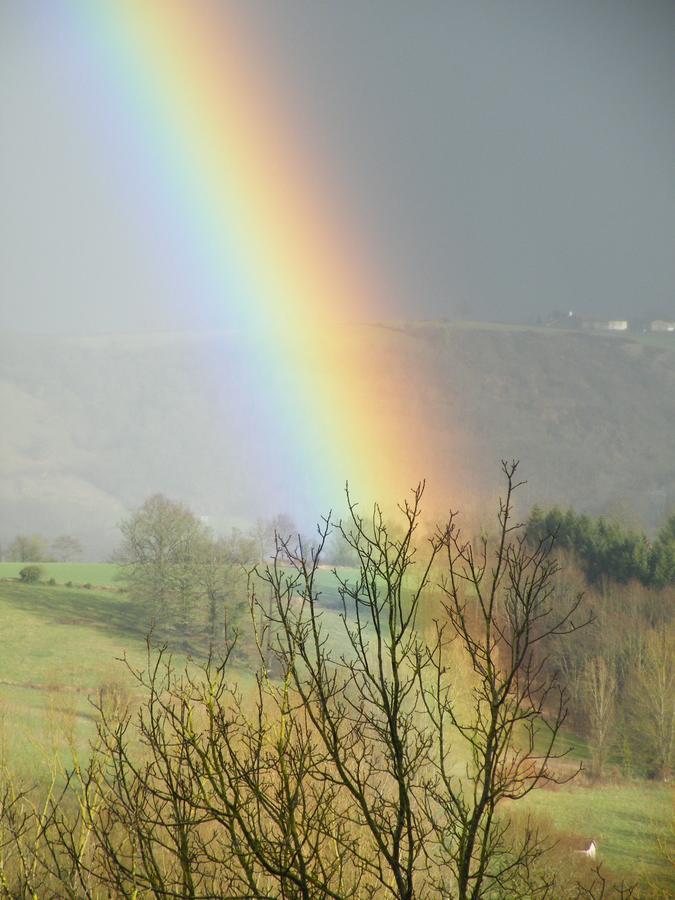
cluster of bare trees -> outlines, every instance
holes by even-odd
[[[9,545],[6,552],[7,560],[15,562],[44,562],[48,561],[65,562],[77,560],[81,558],[83,551],[82,543],[74,536],[65,534],[57,536],[50,544],[48,540],[39,534],[18,534]],[[0,548],[0,560],[3,556],[2,548]]]
[[[599,778],[604,777],[611,754],[626,775],[641,775],[665,781],[671,778],[675,743],[675,641],[670,623],[661,623],[655,627],[644,627],[634,654],[628,655],[625,647],[607,643],[597,655],[589,656],[584,662],[581,677],[581,707],[584,719],[581,726],[588,736],[592,755],[592,774]]]
[[[575,731],[587,738],[591,755],[590,775],[599,779],[611,773],[667,780],[671,777],[675,747],[675,638],[673,626],[675,592],[672,588],[652,589],[635,582],[624,585],[606,579],[596,587],[589,587],[571,560],[566,560],[556,576],[556,591],[560,602],[584,589],[583,611],[595,620],[594,628],[585,629],[574,642],[551,641],[550,663],[570,695],[570,719]]]
[[[650,543],[645,534],[616,522],[553,509],[545,513],[535,507],[527,522],[527,534],[532,538],[554,533],[561,567],[555,581],[561,603],[578,591],[584,591],[583,609],[595,619],[595,627],[582,633],[575,642],[553,642],[551,659],[570,696],[570,712],[575,731],[587,738],[591,756],[590,774],[597,779],[612,776],[641,776],[666,781],[671,778],[675,748],[675,633],[673,629],[674,600],[675,519],[672,515]],[[623,509],[621,518],[629,518]]]
[[[275,559],[259,573],[265,590],[253,587],[250,597],[260,663],[251,682],[231,668],[227,658],[176,671],[168,654],[149,651],[147,668],[134,674],[146,697],[139,710],[100,704],[97,744],[86,765],[76,766],[63,790],[38,808],[9,788],[0,802],[0,889],[6,896],[307,898],[386,897],[576,897],[605,895],[606,883],[595,877],[588,886],[559,878],[546,861],[547,841],[530,820],[517,815],[518,803],[533,789],[561,779],[556,741],[565,717],[565,699],[546,657],[546,647],[582,627],[578,596],[562,609],[552,593],[557,569],[548,538],[532,548],[511,518],[516,465],[509,463],[495,541],[466,542],[454,516],[426,541],[419,534],[422,487],[402,506],[403,529],[391,530],[378,508],[365,520],[351,501],[347,522],[324,521],[315,550],[279,538]],[[327,626],[316,577],[323,549],[334,526],[359,561],[355,578],[338,578],[343,605],[340,642]]]

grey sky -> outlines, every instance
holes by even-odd
[[[289,82],[296,119],[321,160],[323,175],[358,223],[368,249],[399,290],[391,315],[412,318],[456,317],[512,320],[542,316],[555,307],[610,317],[675,314],[675,3],[568,0],[557,2],[439,2],[258,0],[246,6],[250,24],[270,62],[269,73]],[[9,330],[80,332],[214,326],[202,307],[200,320],[186,314],[193,286],[162,272],[162,259],[172,257],[160,231],[140,246],[127,218],[124,195],[112,174],[101,171],[101,123],[88,107],[76,107],[57,38],[36,25],[46,7],[58,11],[58,0],[4,0],[0,5],[0,195],[3,199],[0,239],[1,326]]]

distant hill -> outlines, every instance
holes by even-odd
[[[236,334],[187,335],[122,335],[79,338],[4,336],[0,339],[0,541],[4,546],[19,531],[39,531],[50,537],[66,531],[80,536],[92,558],[108,553],[116,541],[116,522],[155,490],[186,501],[197,513],[209,516],[215,524],[241,522],[285,508],[294,513],[290,486],[256,483],[247,476],[256,411],[240,387],[245,365]],[[658,524],[675,497],[675,347],[638,338],[491,325],[431,323],[399,323],[359,327],[359,341],[377,357],[404,360],[397,377],[402,385],[413,365],[427,388],[416,401],[437,437],[439,457],[461,470],[463,496],[484,497],[495,493],[500,457],[520,457],[527,484],[521,504],[556,502],[600,514],[632,507],[648,527]]]

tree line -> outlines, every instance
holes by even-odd
[[[661,588],[675,585],[675,514],[671,515],[651,542],[643,532],[624,527],[621,523],[601,517],[596,518],[555,507],[545,510],[535,505],[527,521],[527,533],[534,542],[546,535],[555,535],[558,548],[573,554],[589,582],[595,584],[605,577],[624,584],[634,580],[647,587]]]
[[[551,640],[547,665],[553,667],[569,698],[568,724],[578,736],[587,742],[590,758],[587,773],[594,779],[647,777],[667,782],[671,779],[675,752],[675,633],[673,627],[673,614],[675,610],[675,587],[649,588],[636,581],[622,583],[608,579],[589,586],[584,574],[570,557],[562,555],[556,579],[556,595],[562,603],[574,596],[581,596],[581,610],[594,621],[592,626],[578,633],[574,641]]]
[[[594,620],[594,625],[580,633],[573,642],[552,640],[547,664],[553,666],[570,699],[569,723],[577,734],[587,741],[590,755],[589,776],[600,780],[610,775],[624,777],[646,777],[666,781],[671,778],[675,748],[675,636],[672,623],[675,609],[675,516],[670,516],[650,543],[645,534],[612,521],[553,508],[545,511],[535,506],[526,523],[526,535],[533,547],[547,534],[555,539],[560,565],[556,578],[556,595],[563,603],[575,596],[581,597],[583,612]]]
[[[83,550],[82,544],[78,538],[68,534],[59,535],[50,542],[46,537],[36,533],[29,534],[18,534],[10,543],[4,553],[0,550],[0,561],[4,558],[11,562],[29,562],[33,563],[46,562],[68,562],[77,560],[82,556]]]

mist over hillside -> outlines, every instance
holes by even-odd
[[[81,539],[90,558],[107,556],[117,541],[116,522],[157,490],[184,501],[218,528],[286,510],[306,527],[307,510],[295,508],[294,490],[275,469],[273,440],[247,386],[248,360],[237,334],[220,334],[122,335],[79,338],[4,336],[0,339],[0,408],[2,412],[0,499],[0,540],[4,546],[17,532],[36,531],[51,537],[68,531]],[[528,484],[521,495],[521,505],[560,503],[595,513],[612,513],[621,501],[635,510],[647,527],[658,525],[675,496],[675,460],[672,449],[675,426],[675,347],[653,345],[641,339],[536,329],[430,323],[359,326],[358,345],[378,358],[403,360],[393,381],[388,374],[378,388],[384,395],[404,385],[413,366],[426,389],[414,398],[416,413],[433,423],[437,458],[455,471],[456,497],[448,497],[448,506],[464,506],[469,498],[476,505],[497,491],[500,457],[519,458]],[[354,345],[354,329],[344,340]]]

